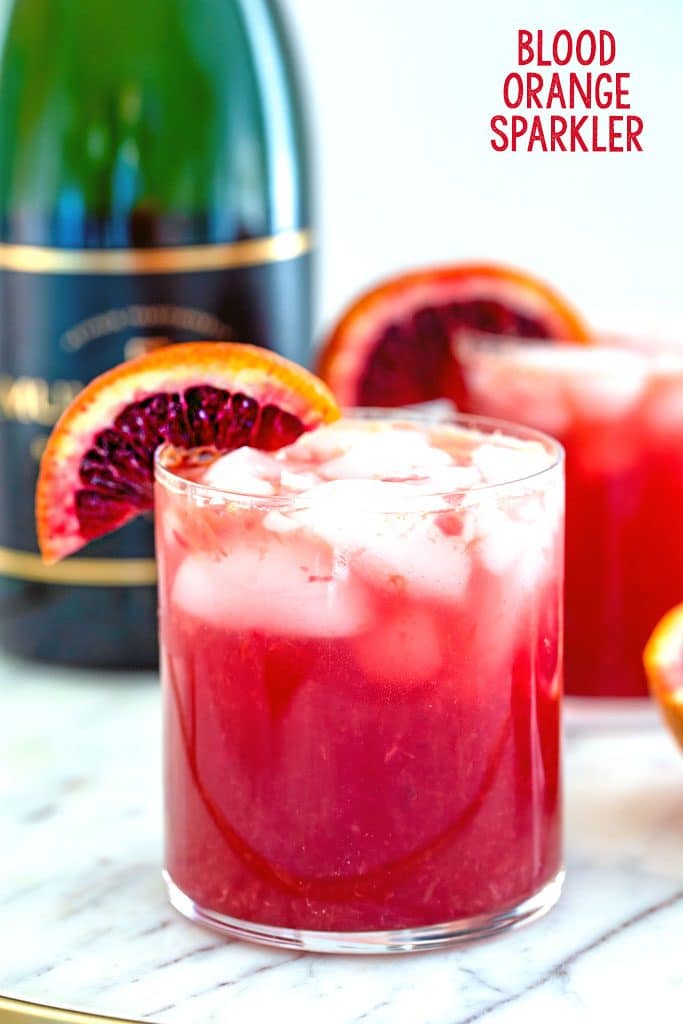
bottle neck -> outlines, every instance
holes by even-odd
[[[227,242],[268,236],[305,227],[308,222],[308,188],[301,113],[287,43],[276,15],[266,0],[114,0],[15,0],[5,34],[0,91],[0,150],[10,155],[0,168],[0,230],[3,241],[74,248],[182,245]]]

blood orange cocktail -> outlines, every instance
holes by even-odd
[[[559,893],[561,862],[559,747],[563,486],[562,451],[541,434],[478,420],[438,425],[365,416],[314,430],[273,455],[244,448],[225,456],[162,450],[157,463],[157,532],[165,725],[166,867],[171,899],[182,912],[227,931],[273,943],[331,950],[415,949],[493,930],[547,910]]]
[[[644,646],[660,616],[683,597],[683,533],[680,526],[683,503],[683,349],[671,351],[659,346],[639,348],[615,343],[588,346],[490,341],[473,337],[457,343],[471,410],[491,415],[514,416],[559,438],[566,450],[567,496],[567,540],[565,677],[567,694],[596,697],[642,697],[648,693],[641,659]]]

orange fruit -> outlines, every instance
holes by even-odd
[[[645,648],[643,658],[646,673],[652,695],[657,700],[665,721],[678,742],[679,746],[683,749],[683,602],[670,610],[660,621],[655,628]]]
[[[308,371],[262,348],[232,343],[196,342],[167,346],[120,365],[94,379],[74,400],[55,425],[42,457],[36,495],[36,516],[39,546],[45,563],[51,564],[153,507],[154,452],[165,441],[182,448],[211,446],[223,452],[245,445],[272,451],[295,440],[301,433],[340,416],[338,407],[325,385]]]
[[[464,388],[451,341],[456,333],[464,328],[495,334],[528,338],[552,338],[575,341],[588,341],[589,333],[584,321],[557,292],[528,273],[503,266],[484,264],[465,264],[415,270],[389,279],[358,298],[343,315],[323,345],[317,370],[343,406],[400,406],[446,397],[463,406]]]

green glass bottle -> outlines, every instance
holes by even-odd
[[[291,57],[279,13],[270,0],[12,0],[0,54],[0,645],[12,652],[70,664],[129,667],[156,664],[156,607],[151,523],[137,523],[90,546],[82,555],[48,570],[37,555],[33,517],[33,496],[40,452],[52,424],[81,384],[120,360],[165,342],[202,338],[243,340],[265,345],[301,362],[307,361],[310,335],[310,235],[304,130]]]

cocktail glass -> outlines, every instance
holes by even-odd
[[[232,490],[217,485],[211,455],[187,458],[167,447],[157,457],[156,497],[165,732],[166,878],[171,901],[184,915],[230,934],[279,946],[342,952],[410,951],[481,936],[540,915],[557,901],[562,879],[560,787],[561,599],[563,569],[563,461],[560,446],[536,431],[468,416],[440,424],[362,411],[356,419],[313,432],[286,450],[283,479],[273,484],[273,457],[243,450],[227,464]],[[347,429],[356,437],[352,453],[339,440]]]
[[[471,335],[456,340],[470,408],[477,413],[517,418],[558,438],[565,448],[567,484],[565,684],[567,695],[595,698],[640,698],[648,695],[642,660],[643,647],[660,616],[683,598],[683,532],[680,525],[683,506],[683,347],[638,343],[612,337],[594,345],[516,342]]]

